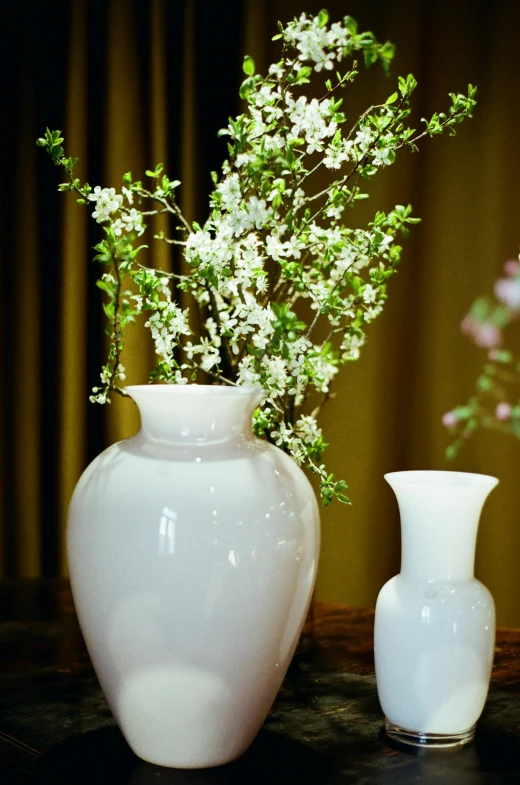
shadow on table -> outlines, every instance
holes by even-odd
[[[520,781],[520,739],[515,735],[494,733],[485,728],[478,730],[474,744],[459,749],[435,750],[408,747],[390,742],[383,732],[368,745],[347,743],[329,748],[322,754],[299,742],[267,730],[261,730],[250,749],[238,761],[211,769],[191,770],[171,769],[146,763],[133,754],[117,727],[113,726],[72,737],[49,750],[42,758],[36,784],[41,785],[294,785],[335,785],[341,783],[352,785],[503,785],[518,785]]]
[[[485,728],[478,728],[474,743],[460,748],[434,749],[417,748],[401,744],[387,738],[382,729],[380,736],[381,742],[398,753],[389,760],[390,765],[376,772],[370,782],[374,785],[438,785],[518,785],[520,781],[520,739],[515,735],[494,733]]]
[[[36,781],[39,785],[233,785],[261,785],[286,785],[291,782],[296,782],[300,785],[317,785],[328,782],[328,762],[314,751],[295,741],[268,731],[261,730],[252,746],[240,759],[224,766],[209,769],[191,770],[171,769],[146,763],[133,754],[117,727],[109,727],[72,737],[49,750],[41,759],[39,775]]]

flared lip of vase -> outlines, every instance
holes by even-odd
[[[493,476],[477,473],[442,470],[405,470],[386,473],[383,478],[393,486],[411,486],[428,488],[441,487],[485,487],[491,489],[498,485],[499,479]]]
[[[128,385],[123,388],[131,397],[132,392],[140,393],[149,393],[153,395],[166,395],[179,394],[202,395],[210,393],[220,396],[234,394],[249,395],[267,395],[267,391],[260,386],[233,385],[201,384],[190,383],[186,384],[165,384],[150,384]]]

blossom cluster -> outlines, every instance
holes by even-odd
[[[105,305],[111,333],[109,364],[102,369],[102,386],[94,391],[95,401],[108,401],[111,390],[119,391],[125,328],[143,314],[154,341],[158,360],[150,379],[170,383],[186,383],[200,378],[223,384],[258,385],[267,390],[266,400],[253,419],[256,433],[281,447],[319,476],[323,501],[346,500],[345,483],[328,472],[320,457],[327,446],[317,420],[322,406],[328,401],[340,367],[358,359],[366,340],[366,327],[382,313],[387,294],[387,281],[396,271],[401,254],[399,240],[417,220],[408,205],[398,205],[388,212],[377,210],[365,227],[356,227],[347,213],[369,194],[360,187],[394,161],[400,149],[416,150],[420,138],[454,130],[456,124],[472,113],[476,91],[470,84],[468,95],[451,93],[451,108],[430,118],[419,131],[409,126],[410,98],[416,86],[414,76],[398,77],[395,92],[349,124],[342,110],[342,92],[359,74],[354,56],[361,55],[367,66],[379,61],[387,71],[395,49],[388,43],[379,44],[371,32],[360,32],[350,16],[329,25],[325,10],[315,16],[304,14],[280,29],[281,57],[264,75],[257,74],[253,59],[246,56],[243,66],[245,77],[239,91],[247,109],[219,132],[228,142],[228,156],[214,180],[209,217],[203,225],[186,221],[177,203],[175,192],[180,183],[165,176],[162,164],[146,172],[150,187],[125,174],[121,191],[82,184],[71,173],[76,160],[64,157],[61,134],[49,131],[39,142],[70,179],[59,188],[77,192],[80,204],[94,203],[93,217],[106,230],[95,259],[112,270],[97,283],[109,298]],[[181,245],[189,274],[165,273],[139,264],[137,239],[146,232],[145,216],[166,212],[177,225],[174,236],[157,235],[155,239]],[[321,74],[327,76],[323,87],[311,97],[304,88]],[[141,203],[155,203],[157,210],[140,210]]]
[[[443,415],[442,422],[456,438],[447,450],[447,457],[455,457],[465,440],[480,428],[498,430],[520,438],[520,354],[517,348],[510,348],[509,342],[510,328],[520,320],[520,260],[511,259],[504,264],[503,275],[494,283],[494,297],[479,297],[461,323],[461,332],[469,337],[476,346],[486,351],[486,361],[477,380],[475,392],[464,405],[458,406]]]

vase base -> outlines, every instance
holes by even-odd
[[[402,744],[423,748],[431,749],[438,748],[442,749],[461,746],[469,743],[473,740],[475,732],[475,726],[463,732],[454,734],[426,733],[411,730],[399,727],[385,718],[385,730],[388,737]]]

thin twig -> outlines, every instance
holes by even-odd
[[[210,300],[212,316],[213,316],[217,325],[224,349],[224,358],[227,364],[229,371],[233,372],[234,362],[227,336],[223,334],[222,324],[214,291],[212,287],[208,284],[207,289]]]
[[[221,374],[210,369],[207,369],[196,363],[192,360],[186,360],[186,363],[190,365],[191,368],[198,370],[209,375],[210,376],[227,385],[234,386],[238,386],[237,383],[227,378]]]
[[[165,211],[170,213],[176,216],[190,234],[193,233],[193,229],[185,218],[173,197],[171,197],[171,204],[165,197],[161,197],[148,190],[143,188],[141,188],[134,190],[137,194],[157,201],[165,207]]]

